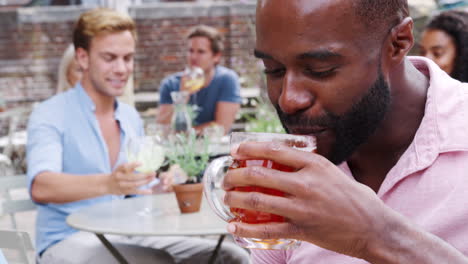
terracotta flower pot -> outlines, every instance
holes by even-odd
[[[203,185],[202,183],[198,183],[194,184],[181,184],[173,185],[174,192],[175,192],[179,207],[181,213],[189,213],[196,212],[200,210],[201,201],[202,199]]]

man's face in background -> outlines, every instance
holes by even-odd
[[[210,71],[218,64],[220,60],[221,54],[217,53],[217,54],[213,53],[211,48],[211,44],[208,38],[199,36],[189,38],[188,43],[188,53],[187,58],[189,66],[195,66],[199,67],[203,69],[205,73]]]

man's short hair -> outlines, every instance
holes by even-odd
[[[223,51],[223,40],[221,35],[217,29],[216,28],[205,25],[200,25],[193,27],[189,32],[186,39],[190,39],[194,37],[205,37],[210,41],[211,45],[211,49],[214,54],[215,54],[219,53]]]
[[[125,31],[130,31],[136,41],[137,36],[135,23],[129,15],[122,13],[120,13],[114,10],[106,8],[97,8],[88,11],[82,14],[81,15],[75,25],[73,35],[73,41],[75,48],[82,48],[88,51],[92,38],[101,34],[117,33]]]
[[[407,0],[355,0],[355,10],[358,17],[371,32],[378,32],[387,33],[403,19],[409,16],[409,9]]]

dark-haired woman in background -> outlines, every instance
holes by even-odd
[[[466,12],[453,10],[443,12],[432,18],[426,26],[422,34],[420,45],[421,55],[429,58],[436,62],[440,67],[452,77],[463,82],[468,82],[468,13]]]

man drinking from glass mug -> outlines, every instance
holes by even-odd
[[[229,223],[228,230],[236,236],[262,238],[293,238],[306,241],[295,251],[253,251],[253,263],[347,263],[425,263],[468,263],[468,205],[468,182],[467,178],[468,164],[468,85],[451,79],[432,61],[419,57],[406,57],[413,44],[413,20],[409,17],[407,0],[258,0],[256,21],[257,39],[255,55],[264,62],[269,96],[284,126],[289,133],[316,136],[318,154],[302,152],[278,143],[243,143],[232,153],[235,159],[266,159],[295,168],[295,172],[283,172],[261,167],[253,167],[230,170],[225,178],[224,187],[228,191],[224,202],[231,207],[262,211],[286,217],[286,223],[248,224],[236,222]],[[287,193],[284,197],[252,192],[237,192],[233,188],[250,185],[271,188]]]

